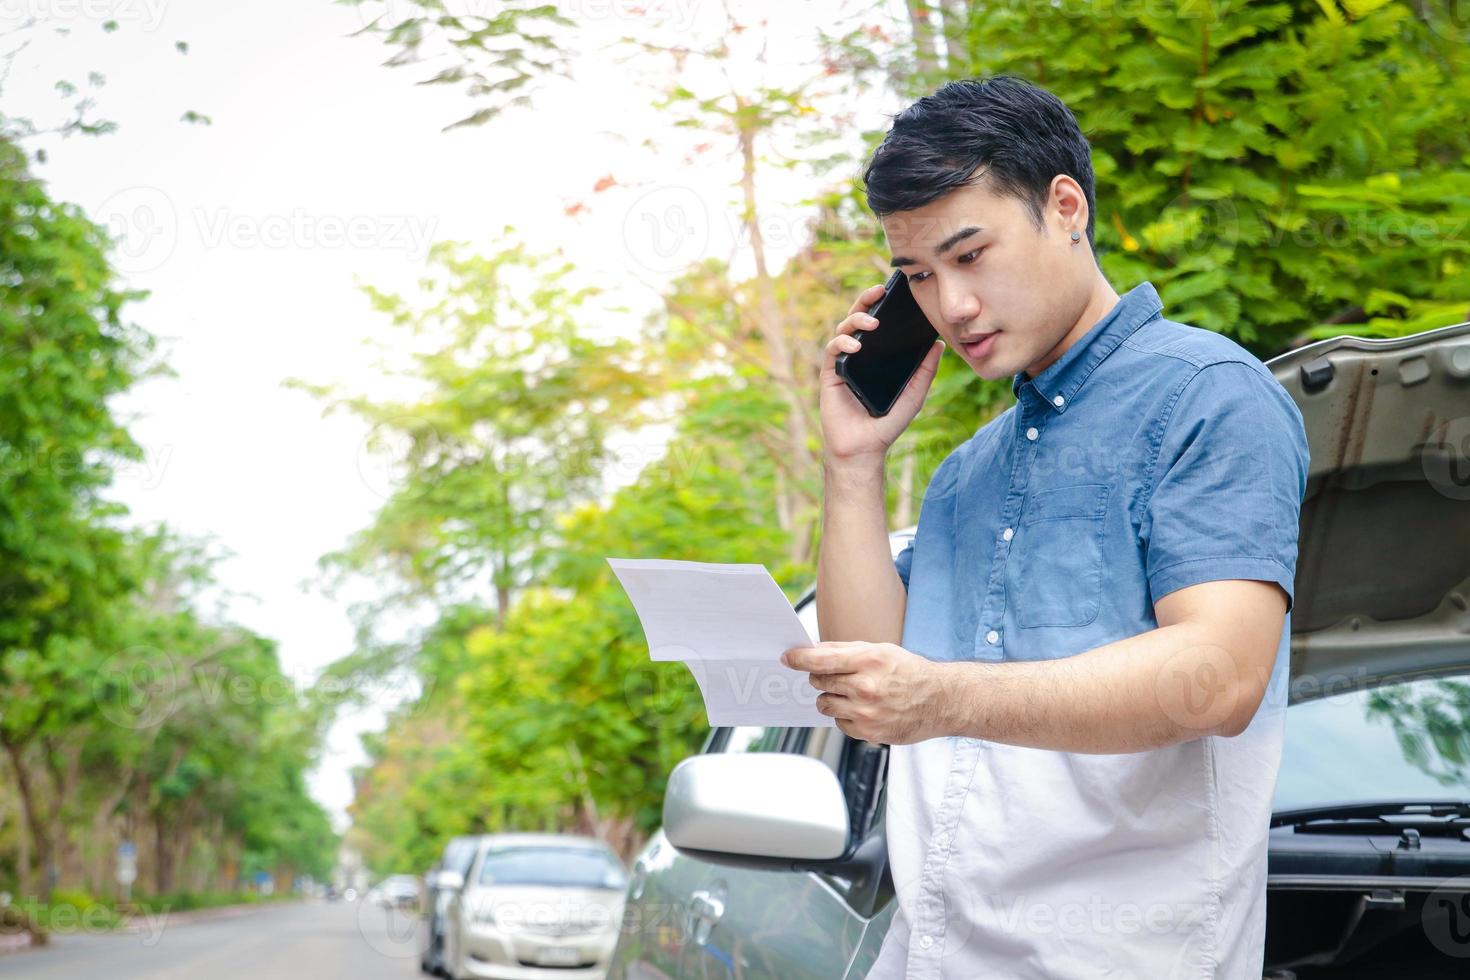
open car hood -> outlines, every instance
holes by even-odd
[[[1306,700],[1385,679],[1444,672],[1470,664],[1470,395],[1470,322],[1400,338],[1382,339],[1340,337],[1305,346],[1265,362],[1301,409],[1311,450],[1310,470],[1302,507],[1292,623],[1291,701]]]

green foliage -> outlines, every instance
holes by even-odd
[[[450,9],[442,0],[409,0],[408,4],[380,0],[336,0],[358,12],[363,26],[354,34],[374,36],[395,52],[384,64],[393,68],[421,63],[431,57],[448,58],[451,64],[415,84],[460,86],[480,107],[465,117],[444,128],[483,125],[511,108],[529,106],[538,83],[549,77],[570,77],[564,29],[577,26],[553,4],[497,5],[481,10]]]
[[[62,116],[39,120],[17,115],[0,108],[0,140],[9,145],[5,153],[18,152],[20,142],[42,134],[99,136],[115,132],[119,128],[116,122],[94,116],[101,91],[106,85],[107,77],[96,70],[86,71],[84,84],[60,77],[51,84],[59,97],[69,103]],[[81,36],[75,31],[76,11],[53,7],[34,7],[7,19],[4,32],[7,42],[0,54],[0,91],[11,78],[18,57],[34,43],[51,51],[66,51],[64,38]],[[117,33],[121,26],[116,19],[101,21],[100,28],[103,34]],[[187,54],[188,44],[183,41],[174,41],[175,52]],[[36,162],[45,163],[47,158],[44,148],[35,152]],[[197,113],[187,112],[184,121],[201,121]],[[145,24],[142,32],[150,33]],[[161,11],[149,10],[150,15]]]
[[[299,897],[288,891],[264,895],[258,892],[208,892],[182,891],[148,897],[135,902],[121,903],[100,900],[85,891],[70,889],[54,889],[47,903],[26,897],[3,911],[16,915],[25,928],[47,934],[95,933],[112,930],[126,925],[136,916],[153,916],[235,905],[255,904],[264,901],[294,901]]]
[[[78,890],[57,889],[52,892],[49,902],[43,903],[27,898],[16,904],[35,925],[49,933],[87,932],[113,929],[126,920],[110,903],[101,902],[87,892]]]
[[[282,678],[273,643],[261,636],[203,615],[195,605],[200,593],[214,588],[213,559],[202,545],[181,540],[165,529],[127,530],[119,523],[126,511],[104,499],[118,461],[137,458],[139,450],[112,412],[111,400],[151,371],[152,337],[122,319],[125,304],[139,295],[114,289],[106,235],[75,207],[52,201],[14,145],[0,138],[0,426],[0,686],[5,706],[0,722],[6,779],[24,822],[6,843],[18,850],[20,833],[30,836],[33,867],[9,860],[19,882],[47,881],[51,867],[77,868],[100,847],[105,854],[116,844],[123,812],[131,815],[134,832],[152,831],[154,883],[167,891],[174,862],[212,859],[212,873],[223,872],[224,858],[203,845],[237,843],[259,862],[322,874],[330,867],[335,838],[322,811],[305,792],[304,773],[313,764],[320,720]],[[48,897],[43,883],[38,900],[49,909],[77,904],[75,891]],[[215,813],[227,814],[224,829],[206,826]]]
[[[648,393],[626,343],[596,338],[585,326],[596,318],[586,307],[595,291],[564,286],[572,266],[559,256],[530,254],[522,246],[507,244],[490,259],[464,255],[456,243],[438,243],[430,252],[435,272],[423,280],[423,303],[368,288],[373,305],[420,343],[404,376],[415,388],[414,396],[389,402],[338,396],[331,407],[346,407],[371,425],[375,449],[406,446],[396,464],[402,475],[373,524],[327,563],[345,572],[358,571],[396,580],[411,595],[450,598],[485,581],[495,590],[502,613],[513,590],[540,577],[557,515],[600,490],[607,437]]]
[[[1171,317],[1233,336],[1261,356],[1278,351],[1299,333],[1313,338],[1344,333],[1396,335],[1470,318],[1470,289],[1464,272],[1470,241],[1470,134],[1462,123],[1470,114],[1470,48],[1430,6],[1399,2],[1195,2],[1144,5],[1064,0],[1059,7],[1003,1],[972,8],[962,24],[949,26],[966,61],[948,65],[939,81],[1008,71],[1046,86],[1073,109],[1092,145],[1098,190],[1095,231],[1104,269],[1116,284],[1153,280]]]
[[[1367,717],[1391,727],[1405,759],[1445,787],[1461,787],[1470,771],[1470,683],[1449,678],[1411,687],[1390,687],[1370,692],[1367,701]]]
[[[116,511],[101,503],[96,492],[111,479],[111,462],[137,456],[137,448],[107,408],[107,400],[134,382],[148,348],[148,337],[121,321],[120,309],[132,295],[113,290],[105,256],[106,236],[73,206],[51,202],[42,185],[27,173],[24,157],[11,143],[0,141],[0,328],[0,568],[0,598],[9,614],[0,617],[0,642],[12,649],[0,663],[0,672],[78,628],[112,594],[125,587],[117,569],[118,536],[99,520]]]

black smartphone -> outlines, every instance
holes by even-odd
[[[841,352],[835,358],[835,370],[871,416],[880,417],[887,415],[939,335],[919,307],[910,290],[906,273],[900,269],[895,271],[885,285],[885,294],[866,311],[880,322],[874,329],[857,331],[854,335],[861,341],[861,349],[855,353]]]

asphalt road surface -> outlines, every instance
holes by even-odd
[[[77,933],[55,937],[53,946],[0,956],[0,978],[34,978],[38,980],[232,980],[256,978],[275,980],[413,980],[420,977],[419,958],[424,939],[424,923],[412,913],[386,910],[365,903],[312,901],[249,909],[201,921],[170,920],[168,915],[138,924],[138,932]]]

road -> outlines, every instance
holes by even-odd
[[[188,922],[181,916],[173,923],[167,915],[141,924],[138,933],[77,933],[55,937],[54,946],[0,956],[0,978],[33,978],[37,980],[238,980],[264,978],[289,980],[412,980],[423,977],[418,966],[424,933],[423,922],[407,912],[391,912],[360,902],[308,902],[248,909],[228,917]]]

